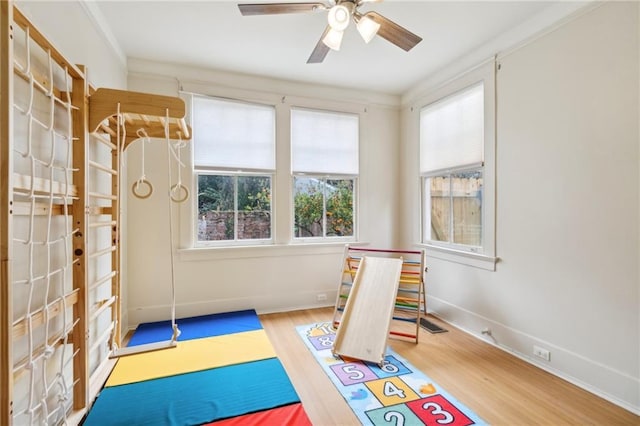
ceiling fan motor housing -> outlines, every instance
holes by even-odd
[[[339,31],[344,31],[348,26],[353,12],[355,8],[355,4],[350,1],[346,1],[337,4],[330,9],[328,13],[328,22],[332,29]]]

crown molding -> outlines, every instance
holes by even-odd
[[[479,46],[467,54],[460,57],[432,74],[427,76],[413,88],[402,95],[401,101],[402,107],[408,107],[417,102],[428,93],[476,67],[490,58],[497,56],[500,59],[523,47],[579,17],[601,6],[606,2],[586,0],[584,1],[569,1],[556,3],[551,5],[519,25],[503,33],[491,40]]]
[[[110,28],[101,10],[95,1],[77,0],[80,5],[99,35],[103,38],[106,43],[113,51],[116,56],[124,67],[127,68],[127,58],[125,53]]]

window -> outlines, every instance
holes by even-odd
[[[495,271],[495,61],[491,60],[434,91],[423,99],[423,106],[419,113],[419,166],[422,194],[421,207],[421,240],[428,250],[426,255]]]
[[[355,235],[355,199],[358,170],[359,130],[359,116],[354,114],[294,108],[291,111],[291,140],[294,210],[294,239],[316,238],[320,239],[341,238],[353,239]]]
[[[430,217],[429,226],[424,228],[429,232],[427,240],[457,244],[473,248],[482,247],[482,170],[472,169],[465,172],[442,173],[425,179],[425,188],[431,195],[426,199],[427,205],[427,211]]]
[[[215,241],[265,239],[271,239],[271,180],[269,176],[244,176],[198,173],[198,241]]]
[[[267,242],[272,241],[272,179],[275,167],[275,108],[268,106],[223,99],[194,96],[193,102],[194,167],[197,186],[197,228],[196,233],[198,243]]]
[[[354,179],[331,179],[320,177],[294,176],[294,229],[296,238],[317,237],[350,237],[354,235],[353,226]]]
[[[480,83],[447,97],[422,109],[420,115],[421,173],[424,179],[423,190],[425,194],[425,219],[423,240],[433,242],[442,242],[465,246],[474,249],[482,246],[482,206],[484,119],[484,85]]]

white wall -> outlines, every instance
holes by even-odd
[[[493,343],[636,412],[640,412],[639,221],[639,44],[639,3],[609,2],[498,58],[502,67],[497,76],[497,254],[500,259],[495,273],[434,258],[428,258],[427,291],[429,309],[453,324],[481,337],[480,331],[486,327],[492,329]],[[403,145],[401,156],[401,185],[406,188],[401,202],[403,206],[401,236],[404,245],[416,244],[420,234],[419,201],[408,194],[419,192],[417,164],[418,140],[414,114],[406,104],[402,113]],[[551,350],[551,362],[532,359],[533,344]]]
[[[190,249],[189,234],[192,230],[193,211],[184,206],[173,210],[178,250],[175,257],[177,317],[251,308],[261,312],[289,310],[333,304],[340,276],[343,244],[313,245],[290,244],[291,222],[288,126],[288,105],[299,105],[338,110],[345,109],[362,112],[360,155],[359,211],[357,216],[360,240],[377,247],[394,247],[398,216],[397,177],[398,171],[399,97],[351,91],[194,68],[129,59],[129,90],[177,96],[179,87],[200,93],[274,103],[280,121],[276,130],[277,171],[274,194],[274,206],[276,214],[275,247]],[[170,318],[171,270],[169,242],[169,210],[166,196],[168,184],[166,147],[160,139],[146,146],[145,173],[155,188],[153,195],[143,201],[129,194],[128,215],[129,320],[132,327],[141,322]],[[130,188],[141,173],[141,141],[136,141],[128,150],[127,157]],[[193,181],[189,170],[183,170],[182,180],[188,184]],[[326,301],[317,301],[317,294],[326,294]],[[189,164],[189,149],[184,154]]]
[[[46,1],[16,0],[15,4],[21,11],[70,62],[87,66],[88,81],[96,87],[126,88],[126,62],[121,53],[114,50],[102,31],[97,28],[92,16],[88,9],[90,6],[79,0],[63,1]]]

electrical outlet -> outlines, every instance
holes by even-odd
[[[550,361],[550,351],[540,347],[534,345],[533,350],[533,355],[544,360],[549,361]]]
[[[321,294],[317,294],[317,301],[319,302],[326,301],[327,299],[327,295],[324,293],[319,293]]]

